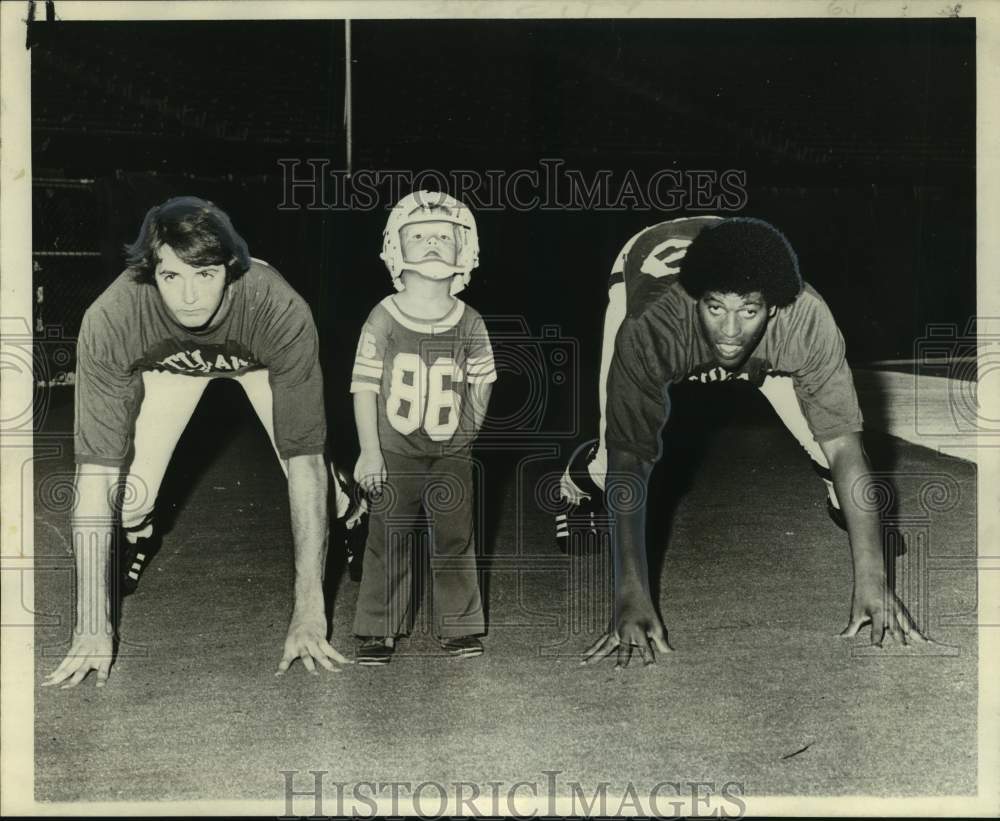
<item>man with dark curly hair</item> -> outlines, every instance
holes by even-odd
[[[641,231],[625,245],[612,271],[604,334],[606,345],[601,368],[601,436],[584,473],[602,491],[607,476],[630,485],[633,492],[644,493],[653,467],[661,455],[660,434],[670,412],[669,386],[683,381],[710,382],[745,380],[759,387],[828,481],[831,516],[841,518],[850,540],[854,570],[854,586],[849,623],[841,635],[852,636],[870,621],[872,644],[881,644],[886,630],[898,641],[924,640],[886,579],[877,513],[860,508],[851,489],[866,481],[871,469],[861,444],[862,419],[842,336],[826,303],[810,285],[802,283],[796,255],[786,237],[762,219],[705,217],[669,221]],[[618,667],[627,665],[635,649],[646,664],[655,662],[654,650],[669,652],[665,629],[652,603],[646,558],[645,505],[616,509],[613,492],[607,500],[614,518],[614,612],[609,630],[585,652],[584,661],[591,662],[616,652]],[[578,503],[585,494],[569,469],[562,479],[564,497]]]
[[[136,241],[126,248],[127,269],[93,302],[84,315],[78,340],[75,392],[75,506],[72,525],[77,571],[76,624],[69,653],[42,685],[77,686],[93,669],[99,687],[106,683],[112,663],[114,634],[112,603],[135,588],[157,533],[154,509],[159,487],[175,447],[209,381],[222,377],[240,383],[268,435],[287,479],[295,560],[294,606],[278,673],[299,657],[309,671],[347,661],[327,642],[327,621],[322,584],[328,529],[326,425],[317,333],[309,307],[273,267],[252,257],[226,213],[212,203],[193,197],[177,197],[148,210]],[[335,481],[339,507],[344,494]]]

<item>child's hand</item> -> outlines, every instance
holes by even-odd
[[[364,489],[368,494],[376,494],[380,492],[387,476],[384,459],[380,451],[362,451],[354,470],[354,478]]]

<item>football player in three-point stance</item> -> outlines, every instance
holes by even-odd
[[[328,468],[324,456],[326,426],[317,334],[309,307],[273,267],[250,257],[247,245],[221,208],[195,197],[177,197],[149,210],[136,241],[127,248],[128,267],[85,312],[78,341],[75,401],[76,502],[72,524],[77,573],[76,623],[70,651],[44,685],[76,686],[94,669],[99,687],[107,681],[113,657],[112,604],[117,594],[134,588],[156,533],[154,511],[158,491],[172,453],[210,380],[223,377],[239,382],[268,434],[288,482],[295,564],[294,607],[278,671],[283,673],[297,657],[313,673],[316,663],[330,670],[345,659],[329,644],[322,583],[327,545]],[[347,506],[347,497],[335,482],[339,513]],[[111,573],[112,544],[122,566]],[[116,492],[125,467],[124,492]]]
[[[625,482],[642,495],[661,452],[660,434],[670,412],[669,386],[681,381],[714,382],[740,378],[758,386],[808,453],[828,484],[830,517],[841,520],[849,536],[854,569],[854,586],[849,623],[841,635],[852,636],[870,621],[872,643],[880,644],[886,631],[899,640],[924,640],[886,580],[877,514],[859,507],[851,489],[871,472],[861,442],[862,420],[841,334],[824,300],[800,277],[796,255],[784,235],[763,221],[746,218],[695,217],[662,223],[637,234],[623,249],[612,272],[600,375],[601,426],[598,446],[567,469],[560,486],[569,503],[581,503],[603,491],[607,482]],[[645,505],[636,510],[610,510],[614,518],[614,612],[609,630],[584,653],[588,663],[616,652],[618,665],[626,666],[635,648],[648,664],[655,660],[654,649],[669,651],[665,629],[652,603],[645,550]],[[592,481],[589,494],[574,478],[584,471]]]
[[[586,442],[574,452],[560,481],[560,493],[568,508],[556,516],[556,537],[561,549],[565,550],[570,531],[574,529],[594,530],[596,521],[604,515],[604,480],[607,467],[606,418],[607,379],[619,327],[629,312],[646,304],[678,274],[688,247],[702,229],[720,222],[722,217],[703,216],[670,220],[645,229],[631,238],[615,259],[608,282],[608,304],[604,321],[599,381],[600,426],[598,439]],[[823,480],[827,493],[826,505],[829,518],[842,530],[847,530],[825,454],[813,437],[795,394],[790,376],[755,368],[737,372],[718,367],[698,368],[686,377],[688,381],[707,383],[738,379],[751,381],[770,403],[786,426],[810,457],[813,469]]]
[[[356,422],[361,451],[353,476],[370,495],[369,529],[354,626],[358,639],[357,662],[366,666],[389,663],[398,639],[409,632],[412,549],[402,535],[411,529],[422,505],[432,523],[431,572],[434,632],[443,650],[455,657],[471,657],[484,652],[478,636],[485,632],[475,553],[471,446],[482,425],[496,373],[488,333],[479,313],[454,296],[466,286],[480,254],[476,226],[470,210],[453,198],[443,193],[420,191],[407,196],[394,207],[384,232],[382,256],[397,291],[374,307],[362,329],[352,375]]]

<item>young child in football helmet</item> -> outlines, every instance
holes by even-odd
[[[496,376],[490,339],[480,314],[454,295],[465,288],[480,257],[476,225],[470,210],[448,194],[418,190],[404,198],[393,208],[384,231],[382,255],[396,291],[379,302],[368,316],[360,335],[351,383],[361,453],[353,475],[370,496],[369,530],[354,627],[358,639],[357,662],[365,666],[389,663],[398,639],[410,631],[412,527],[422,505],[431,524],[431,578],[434,634],[443,650],[454,657],[472,657],[484,652],[479,636],[486,632],[475,558],[471,446],[481,427]]]

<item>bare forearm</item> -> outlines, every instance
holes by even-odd
[[[324,613],[324,604],[322,584],[326,560],[328,515],[327,506],[328,477],[323,455],[305,455],[291,458],[289,462],[288,488],[295,559],[295,575],[294,592],[296,613]]]
[[[860,434],[850,434],[821,446],[829,459],[835,488],[846,520],[855,575],[885,575],[878,510],[867,509],[858,502],[870,497],[865,488],[872,481],[870,465],[861,445]]]
[[[492,392],[493,383],[478,383],[471,386],[468,397],[468,405],[471,409],[472,417],[472,427],[473,433],[477,435],[481,429],[486,416]]]
[[[359,391],[353,395],[353,403],[356,426],[361,452],[380,453],[380,443],[378,429],[377,404],[378,394],[372,391]]]
[[[616,602],[621,603],[624,599],[640,595],[649,596],[649,583],[645,529],[646,507],[645,503],[648,481],[653,465],[630,453],[612,448],[607,455],[609,460],[606,487],[608,508],[614,519],[614,565]]]
[[[111,604],[108,578],[112,549],[113,519],[113,495],[118,477],[118,469],[92,465],[82,465],[77,468],[74,485],[77,500],[72,519],[72,532],[76,578],[76,632],[89,635],[97,635],[111,631]]]

